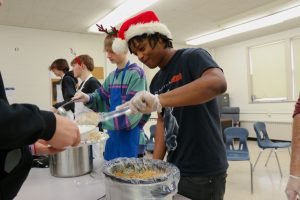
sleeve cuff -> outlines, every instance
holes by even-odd
[[[54,114],[54,113],[46,111],[41,111],[41,114],[44,120],[45,126],[44,131],[41,135],[41,139],[48,140],[50,140],[53,136],[55,132],[56,128],[56,118]]]

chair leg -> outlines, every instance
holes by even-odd
[[[282,179],[282,173],[279,161],[276,151],[278,151],[276,149],[274,150],[277,162],[279,169],[281,177]]]
[[[250,163],[250,167],[251,181],[251,194],[253,194],[253,169],[251,161],[249,161]]]
[[[253,168],[253,173],[254,171],[255,167],[263,151],[262,149],[261,149],[259,154],[256,160]]]
[[[267,160],[265,164],[265,166],[266,168],[269,161],[271,155],[274,149],[271,149],[271,150],[268,156]]]

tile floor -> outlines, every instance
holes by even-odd
[[[253,183],[254,191],[252,195],[251,192],[250,165],[248,161],[229,161],[228,175],[227,180],[225,197],[224,200],[285,200],[286,198],[284,191],[285,189],[289,173],[289,169],[290,157],[289,153],[287,149],[279,149],[277,152],[283,175],[281,179],[280,174],[276,160],[275,154],[273,152],[270,158],[268,165],[265,168],[265,163],[269,154],[270,150],[265,150],[262,154],[255,168],[253,175]],[[257,145],[256,141],[248,141],[248,146],[250,153],[250,157],[253,167],[260,150]],[[151,157],[153,156],[147,153],[146,157]]]
[[[269,154],[270,150],[265,150],[262,154],[254,170],[253,177],[254,192],[251,195],[250,180],[250,166],[248,161],[229,161],[229,165],[227,182],[226,189],[225,200],[238,200],[242,199],[247,200],[285,200],[286,197],[284,192],[289,174],[289,169],[290,157],[289,153],[287,149],[279,149],[277,152],[283,175],[283,177],[281,178],[275,155],[273,152],[271,156],[267,167],[265,167],[265,163]],[[257,145],[256,141],[248,141],[248,145],[250,153],[250,158],[253,166],[255,162],[260,151]]]

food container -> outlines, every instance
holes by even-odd
[[[81,140],[84,141],[88,140],[88,137],[91,132],[98,132],[98,127],[97,127],[93,125],[78,125],[79,130],[80,132]]]
[[[89,144],[87,145],[83,145],[76,147],[70,147],[65,150],[65,151],[52,155],[50,155],[49,160],[49,164],[50,172],[52,176],[61,177],[74,177],[83,175],[91,172],[93,168],[92,146],[93,145]]]
[[[172,164],[159,160],[148,159],[138,158],[118,158],[104,163],[103,172],[105,175],[106,200],[111,200],[119,199],[126,200],[141,200],[145,199],[149,200],[151,199],[160,200],[158,199],[167,200],[171,200],[177,192],[177,188],[180,177],[180,173],[178,168]],[[132,176],[132,174],[137,174],[137,176]],[[153,175],[152,172],[156,172]]]
[[[93,144],[97,144],[100,152],[103,152],[105,145],[106,140],[108,139],[108,134],[97,131],[91,127],[89,128],[85,127],[85,128],[80,129],[84,136],[84,138],[78,146],[74,147],[69,147],[65,150],[56,154],[49,156],[49,166],[51,175],[57,177],[74,177],[84,175],[90,173],[93,169],[93,152],[92,148]],[[93,138],[97,138],[97,140],[91,140],[93,135]],[[100,137],[95,137],[97,135]]]

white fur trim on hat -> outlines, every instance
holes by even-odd
[[[136,36],[145,34],[145,33],[149,34],[153,34],[156,32],[161,33],[161,34],[166,36],[171,39],[172,39],[172,37],[171,33],[167,27],[167,26],[161,23],[157,22],[149,22],[151,23],[146,23],[144,24],[140,23],[133,25],[131,25],[129,29],[125,32],[125,37],[126,41],[128,41],[132,38]]]
[[[112,49],[114,53],[119,54],[127,53],[128,52],[128,48],[127,43],[126,41],[119,38],[115,38],[112,45]]]

